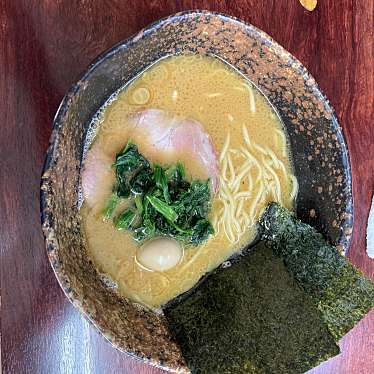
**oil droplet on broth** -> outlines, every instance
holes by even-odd
[[[288,171],[292,171],[287,145],[281,136],[273,136],[277,132],[283,133],[283,127],[274,111],[261,93],[237,72],[216,58],[192,55],[194,56],[175,56],[161,60],[147,70],[121,91],[116,99],[108,105],[100,119],[102,123],[94,143],[102,142],[104,151],[111,153],[114,161],[115,155],[126,143],[128,139],[126,118],[136,111],[155,108],[196,120],[204,126],[204,130],[210,135],[217,153],[219,155],[230,132],[232,149],[238,149],[243,146],[242,124],[246,126],[253,142],[272,149],[283,163]],[[98,217],[91,217],[89,209],[82,209],[82,215],[88,240],[89,254],[100,270],[109,274],[118,284],[119,291],[125,296],[152,308],[156,308],[189,289],[206,273],[218,266],[234,253],[238,251],[255,237],[256,231],[254,222],[248,222],[246,231],[234,245],[229,242],[221,225],[216,232],[203,246],[186,248],[184,256],[177,265],[165,271],[149,271],[144,269],[135,262],[135,257],[139,247],[128,231],[117,232],[110,222],[104,222]],[[287,199],[292,187],[288,182],[281,185],[285,206],[292,206],[292,200]],[[256,220],[262,210],[273,197],[270,192],[268,199],[261,202],[256,209]],[[244,162],[242,156],[231,153],[234,169]],[[215,195],[211,207],[219,210],[222,204]],[[253,196],[243,203],[243,209],[249,209]],[[103,243],[103,235],[107,244],[105,248],[105,262],[103,258],[103,246],[97,243]],[[251,93],[255,106],[255,112],[251,111]],[[257,186],[253,186],[253,195],[257,192]],[[255,173],[254,167],[248,173]],[[178,161],[169,160],[168,164]],[[211,217],[215,216],[212,210]]]

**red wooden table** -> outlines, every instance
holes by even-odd
[[[374,0],[320,0],[317,9],[310,13],[303,9],[297,0],[205,1],[188,1],[136,0],[132,1],[88,0],[0,0],[0,237],[1,259],[1,357],[3,374],[10,374],[149,373],[162,373],[159,369],[148,367],[114,350],[81,316],[68,302],[59,287],[47,259],[39,221],[39,181],[54,114],[65,92],[94,57],[115,43],[129,36],[156,19],[178,11],[195,8],[215,10],[242,18],[265,31],[303,62],[316,79],[336,110],[348,142],[353,172],[355,211],[355,222],[350,260],[374,280],[374,261],[367,257],[365,251],[365,230],[371,194],[374,187]],[[341,341],[342,354],[313,370],[313,374],[374,374],[374,310]]]

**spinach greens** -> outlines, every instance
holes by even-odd
[[[116,172],[116,184],[114,188],[114,194],[108,204],[105,214],[105,218],[111,218],[119,198],[130,198],[133,202],[132,206],[113,219],[115,227],[120,230],[132,230],[135,240],[142,241],[157,236],[169,236],[189,244],[198,245],[215,232],[207,217],[210,209],[210,193],[209,180],[205,181],[195,180],[190,183],[186,178],[184,166],[179,162],[168,169],[156,164],[152,165],[140,154],[136,145],[129,141],[122,152],[118,153],[114,165]]]
[[[150,174],[149,176],[151,170],[149,162],[138,152],[137,146],[130,142],[129,142],[121,153],[117,154],[115,163],[112,165],[116,168],[117,190],[117,196],[126,198],[130,197],[131,193],[136,194],[140,194],[144,191],[151,181]]]

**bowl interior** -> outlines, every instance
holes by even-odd
[[[235,67],[256,85],[268,98],[278,112],[284,123],[289,136],[295,171],[300,187],[297,203],[297,214],[304,221],[313,225],[344,252],[348,249],[352,227],[352,209],[351,176],[346,146],[333,110],[313,79],[300,63],[267,35],[254,27],[223,15],[204,12],[188,12],[175,15],[157,22],[130,39],[117,45],[97,59],[65,97],[56,116],[42,179],[42,219],[48,254],[60,284],[69,298],[117,348],[153,364],[173,370],[185,371],[185,364],[179,348],[171,339],[163,316],[148,312],[121,298],[98,275],[87,255],[85,242],[82,234],[78,203],[80,184],[80,172],[85,138],[91,119],[112,93],[124,85],[148,66],[164,56],[185,53],[194,53],[216,55]]]

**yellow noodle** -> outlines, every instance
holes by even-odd
[[[222,183],[220,192],[220,196],[224,205],[224,211],[223,218],[224,224],[223,224],[225,232],[227,236],[231,242],[234,242],[238,239],[235,239],[235,235],[233,231],[233,225],[240,234],[240,227],[239,223],[235,217],[235,206],[233,197],[225,183]],[[228,200],[229,204],[225,201]]]
[[[263,182],[261,180],[260,185],[257,195],[256,196],[256,197],[252,203],[249,210],[249,215],[250,217],[254,217],[255,213],[255,208],[256,210],[257,205],[261,198],[263,194],[264,190]]]
[[[281,194],[281,185],[279,179],[277,175],[271,167],[265,162],[264,163],[265,168],[269,171],[269,172],[272,176],[275,183],[276,190],[277,202],[281,204],[282,203]]]
[[[266,149],[266,150],[270,156],[272,160],[273,161],[276,168],[280,168],[282,171],[285,177],[287,178],[288,174],[284,164],[275,154],[271,149],[267,148]]]
[[[220,199],[225,200],[229,200],[229,198],[226,194],[223,189],[223,185],[221,185],[221,190],[220,188],[219,195]]]
[[[246,229],[246,226],[245,225],[242,221],[241,226],[241,233],[244,233]]]
[[[247,191],[249,192],[240,192],[234,195],[235,200],[236,199],[247,198],[251,196],[251,192]]]
[[[249,84],[245,83],[242,84],[244,85],[242,85],[248,93],[249,95],[250,112],[255,113],[256,111],[256,104],[254,94],[252,88]],[[234,89],[242,91],[244,90],[240,87],[234,87]]]
[[[231,193],[226,193],[230,191],[228,191],[227,186],[223,185],[222,184],[221,190],[219,196],[221,199],[224,205],[224,212],[223,216],[225,220],[228,220],[229,219],[232,212],[231,211],[232,201],[233,201],[231,196],[229,194]]]
[[[286,148],[287,142],[286,137],[283,131],[279,130],[280,129],[275,129],[275,131],[278,135],[278,139],[281,138],[281,143],[280,147],[282,151],[282,155],[283,157],[287,157],[287,146]]]
[[[236,217],[235,216],[234,214],[231,218],[232,220],[232,222],[235,227],[238,234],[240,234],[240,229],[241,231],[239,223]]]
[[[227,181],[228,180],[227,177],[226,173],[227,173],[228,162],[227,159],[224,159],[223,161],[222,172],[221,170],[221,175],[223,179],[223,180]]]
[[[236,213],[236,217],[239,218],[244,205],[244,199],[241,199],[239,202],[238,207]]]
[[[235,86],[231,88],[238,91],[244,92],[246,91],[244,87],[244,85],[240,86]]]
[[[251,219],[248,214],[243,213],[241,218],[242,222],[244,225],[244,232],[247,226],[248,227],[250,223]]]
[[[231,187],[232,187],[233,191],[234,194],[238,193],[240,188],[241,184],[239,181],[238,184],[236,180]]]
[[[285,178],[287,178],[288,174],[284,164],[281,160],[279,160],[279,164],[280,168],[281,169],[283,173]]]
[[[267,150],[258,144],[254,143],[252,143],[253,148],[254,148],[258,151],[266,156],[268,155],[268,154]]]
[[[230,133],[228,133],[228,134],[222,149],[219,160],[221,163],[224,160],[226,153],[230,144]]]
[[[248,131],[244,124],[242,126],[242,131],[245,142],[249,147],[251,144],[249,136]]]
[[[228,210],[231,214],[231,215],[235,215],[234,214],[235,205],[233,197],[229,190],[227,186],[223,186],[223,192],[225,193],[226,197],[230,204]]]
[[[232,226],[229,224],[224,224],[224,230],[226,234],[226,235],[232,243],[235,242],[235,236],[232,230]]]
[[[293,199],[295,198],[298,190],[298,182],[296,176],[292,175],[290,175],[291,182],[292,184],[291,197]]]
[[[257,112],[256,111],[256,105],[255,98],[253,93],[252,88],[248,87],[249,89],[250,106],[250,111],[253,113]]]
[[[284,143],[286,143],[286,139],[285,135],[283,131],[279,129],[274,129],[274,130],[284,141]]]
[[[275,167],[279,167],[279,163],[281,162],[276,156],[272,150],[266,147],[265,148],[265,149],[268,155],[269,155],[275,166]]]
[[[244,221],[243,221],[245,228],[247,228],[253,225],[254,223],[254,217],[250,217],[249,214],[245,214],[243,215]]]
[[[272,167],[272,164],[275,164],[271,161],[273,160],[263,160],[266,170],[269,171],[269,175],[267,172],[266,175],[267,179],[270,180],[274,179],[274,174],[270,171],[272,171],[276,174]],[[275,165],[276,169],[281,169],[281,170],[283,173],[285,178],[287,179],[288,177],[287,171],[286,171],[284,166],[282,162],[280,161]],[[278,179],[280,178],[277,175]],[[278,192],[281,193],[281,192],[282,191]]]
[[[281,161],[283,160],[277,159],[277,164],[275,166],[279,169],[281,169],[283,173],[285,178],[289,177],[288,176],[288,174],[285,166],[283,162]],[[272,155],[275,157],[276,157],[274,153],[272,151]]]
[[[224,207],[224,211],[222,216],[224,221],[227,221],[229,214],[229,210],[227,205],[227,201],[224,199],[222,199],[222,200]]]
[[[277,201],[276,191],[275,182],[273,181],[269,181],[267,185],[266,184],[266,189],[268,196],[272,196],[271,201]]]
[[[246,166],[253,165],[253,161],[251,160],[246,159],[240,167],[239,170],[239,172],[246,168],[248,167]],[[242,152],[241,154],[245,159],[246,157]]]
[[[242,171],[241,172],[238,176],[237,179],[238,182],[239,180],[239,184],[241,182],[244,176],[248,173],[252,166],[251,164],[249,165]]]
[[[196,258],[197,257],[199,256],[199,251],[196,251],[196,252],[193,256],[181,269],[181,271],[183,271],[190,266],[191,262],[192,264]]]
[[[263,178],[263,174],[262,169],[259,163],[255,157],[251,155],[251,153],[243,147],[240,147],[240,148],[245,155],[246,155],[248,159],[252,160],[254,164],[255,164],[257,168],[259,173],[257,177],[256,182],[258,182],[258,180]]]
[[[213,98],[223,96],[223,93],[219,92],[215,92],[217,93],[209,93],[205,95],[209,98]]]
[[[237,192],[239,192],[240,187],[241,186],[237,184],[237,180],[235,179],[233,183],[228,184],[228,187],[234,196]]]
[[[240,183],[242,182],[243,178],[249,171],[252,165],[253,164],[251,160],[247,160],[241,165],[240,170],[240,174],[236,177],[234,182],[232,185],[234,192],[238,192],[237,191],[240,187]],[[244,156],[245,158],[245,155]]]
[[[230,182],[228,183],[232,184],[234,182],[235,178],[235,170],[233,165],[232,160],[230,155],[228,155],[228,164],[230,172],[231,178],[230,177]]]
[[[248,183],[248,190],[251,191],[252,191],[253,187],[253,182],[252,178],[250,174],[247,175]]]

